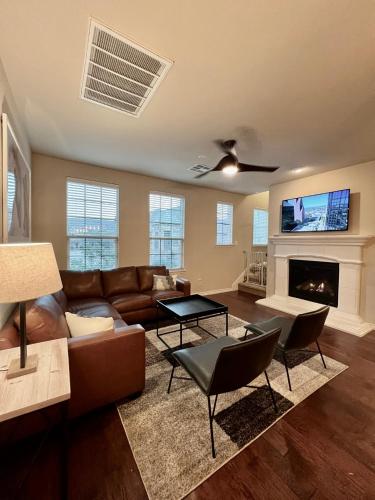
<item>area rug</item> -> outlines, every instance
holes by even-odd
[[[277,356],[267,370],[280,413],[275,414],[263,374],[251,384],[259,387],[253,390],[246,388],[219,396],[214,421],[214,430],[217,459],[212,459],[211,453],[207,404],[207,399],[192,381],[173,379],[170,395],[167,390],[171,369],[170,354],[179,343],[179,333],[174,333],[163,337],[171,348],[167,348],[157,337],[155,330],[146,332],[146,387],[141,397],[118,406],[118,411],[150,500],[173,500],[183,497],[271,426],[290,410],[345,369],[346,366],[326,356],[327,370],[323,367],[319,355],[312,353],[298,353],[288,356],[293,391],[289,391],[284,367]],[[183,332],[183,340],[186,347],[212,341],[212,337],[199,329],[193,327]],[[200,322],[206,329],[218,336],[224,336],[224,317],[214,317]],[[229,335],[238,338],[243,338],[245,321],[229,315]],[[187,376],[180,367],[174,373],[179,376]],[[161,332],[172,330],[171,326],[162,328]]]

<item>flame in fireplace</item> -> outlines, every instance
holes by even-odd
[[[333,291],[331,286],[328,282],[324,280],[325,281],[307,281],[297,286],[296,288],[300,290],[305,291],[312,293],[317,293],[333,295]]]

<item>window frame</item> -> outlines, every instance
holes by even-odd
[[[70,239],[74,238],[75,239],[79,238],[84,239],[116,240],[116,263],[114,269],[119,267],[119,252],[120,248],[119,244],[120,234],[120,186],[116,184],[102,182],[79,178],[67,177],[65,184],[65,201],[66,199],[65,208],[65,231],[67,250],[67,269],[70,270]],[[94,235],[70,236],[68,233],[68,182],[73,182],[93,185],[106,188],[113,188],[117,190],[117,211],[116,215],[117,219],[117,236],[102,236]],[[85,271],[89,269],[84,269],[81,271]]]
[[[251,243],[252,247],[268,247],[269,241],[269,209],[255,207],[254,209],[253,207],[252,222],[252,234]],[[255,226],[254,221],[255,213],[256,209],[258,211],[266,212],[267,214],[267,243],[263,244],[255,244],[254,241],[254,230]]]
[[[216,210],[215,214],[216,222],[215,228],[216,226],[216,232],[215,245],[219,247],[225,247],[234,246],[234,204],[229,202],[220,201],[216,201]],[[218,225],[218,205],[225,205],[230,206],[232,207],[231,220],[231,242],[229,243],[218,243],[218,233],[217,229]]]
[[[167,268],[173,271],[185,271],[185,232],[186,200],[184,194],[177,194],[168,192],[154,191],[149,191],[148,196],[148,240],[149,244],[148,249],[149,265],[152,266],[151,262],[151,257],[150,246],[151,240],[174,240],[182,242],[181,249],[181,267],[177,268]],[[169,237],[150,237],[150,230],[151,222],[150,197],[151,195],[166,196],[176,198],[183,200],[183,238]],[[159,255],[164,255],[163,253]]]

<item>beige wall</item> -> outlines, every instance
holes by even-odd
[[[191,279],[194,291],[207,291],[229,288],[241,272],[243,262],[242,249],[249,247],[252,215],[251,210],[253,204],[250,197],[131,173],[35,154],[33,158],[33,191],[32,195],[33,207],[33,241],[49,241],[53,243],[59,266],[64,269],[67,264],[66,213],[66,181],[68,177],[118,184],[120,189],[120,211],[119,262],[120,266],[147,264],[149,259],[148,218],[148,196],[150,191],[158,191],[183,195],[185,199],[185,272],[180,274]],[[216,204],[219,201],[234,203],[234,245],[226,247],[216,246]],[[257,195],[255,206],[264,207],[266,195]]]
[[[237,212],[238,216],[239,229],[240,233],[241,250],[247,250],[248,252],[255,251],[267,251],[267,247],[253,247],[252,243],[253,223],[253,212],[255,208],[268,210],[269,198],[269,192],[268,191],[250,195],[249,195],[244,198],[239,205]],[[245,261],[242,257],[242,263]]]
[[[0,115],[6,113],[13,128],[27,160],[30,161],[31,157],[31,154],[27,136],[19,116],[19,113],[16,107],[8,81],[0,58]],[[14,306],[14,304],[0,304],[0,328],[6,320]],[[3,191],[2,180],[3,177],[1,169],[0,182],[0,242],[2,242],[2,195]],[[0,158],[2,158],[1,143],[0,139]],[[0,161],[0,167],[1,165],[1,159]]]
[[[309,177],[271,186],[269,199],[270,221],[269,232],[270,236],[280,234],[280,209],[282,200],[288,198],[348,188],[351,188],[349,234],[366,235],[375,235],[375,161],[344,168]],[[361,295],[361,313],[368,322],[375,322],[375,240],[364,249],[364,266]],[[272,245],[270,245],[269,252],[271,257],[269,264],[267,295],[272,295],[274,291],[274,262],[272,258]]]

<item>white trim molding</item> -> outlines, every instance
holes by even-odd
[[[202,292],[196,291],[192,292],[195,293],[202,295],[202,296],[211,295],[228,292],[233,291],[233,289],[231,288],[222,288],[224,289],[220,289],[205,291]]]
[[[288,296],[289,268],[289,259],[305,259],[323,261],[338,262],[340,266],[339,277],[339,294],[337,307],[331,307],[327,320],[326,325],[357,336],[362,336],[374,329],[375,325],[368,323],[361,318],[360,313],[361,287],[361,277],[363,262],[363,248],[375,237],[370,235],[363,236],[355,235],[291,235],[287,236],[279,235],[270,238],[270,242],[274,247],[275,279],[275,291],[273,295],[257,301],[258,304],[295,315],[319,308],[320,304]]]
[[[375,235],[364,235],[366,236],[348,234],[332,235],[333,234],[319,235],[314,234],[304,235],[275,235],[268,240],[273,244],[278,245],[300,244],[317,245],[331,245],[335,246],[339,245],[344,246],[366,246],[375,236]]]

